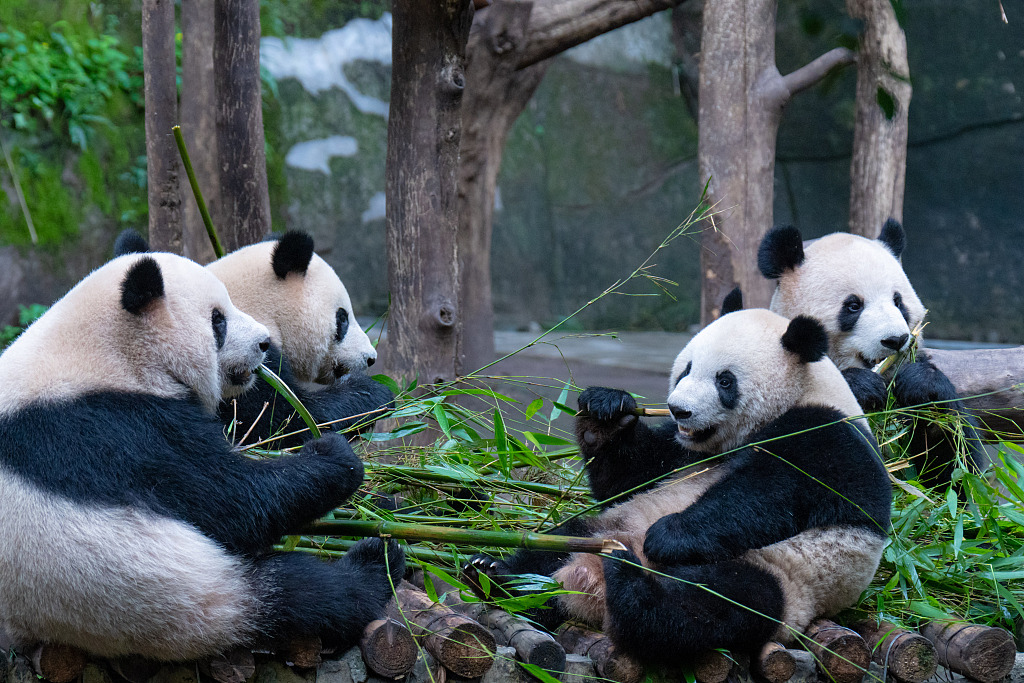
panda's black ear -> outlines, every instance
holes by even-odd
[[[143,257],[129,268],[121,285],[121,305],[127,312],[137,315],[143,312],[150,303],[164,296],[164,283],[159,265],[152,257]]]
[[[758,251],[758,268],[767,279],[779,279],[785,271],[798,267],[804,260],[803,241],[799,230],[792,226],[777,226],[768,232],[761,241]]]
[[[905,246],[905,232],[900,222],[890,217],[884,224],[882,228],[878,239],[897,259],[900,258]]]
[[[314,253],[314,242],[311,236],[306,233],[298,231],[291,231],[286,233],[281,237],[273,251],[272,264],[274,272],[278,278],[283,279],[290,273],[297,273],[305,275]]]
[[[737,286],[727,294],[723,301],[721,311],[721,316],[743,309],[743,301],[741,289]]]
[[[809,363],[818,361],[828,353],[828,337],[826,331],[820,322],[813,318],[801,315],[793,319],[781,339],[783,348],[799,357],[801,363]]]
[[[135,253],[149,253],[151,250],[149,243],[139,232],[132,228],[126,228],[117,237],[114,244],[114,257]]]

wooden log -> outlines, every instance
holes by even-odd
[[[414,639],[408,629],[393,618],[377,619],[366,626],[359,645],[365,664],[376,673],[385,678],[400,678],[413,669],[418,653]]]
[[[605,635],[574,626],[568,626],[559,630],[557,639],[567,653],[588,656],[592,659],[598,676],[622,683],[638,683],[643,677],[644,672],[643,667],[638,660],[624,653],[617,651],[610,638]]]
[[[238,647],[199,662],[200,671],[214,680],[218,683],[244,683],[255,674],[255,659],[251,650]]]
[[[453,609],[474,619],[489,629],[495,637],[497,644],[514,648],[518,659],[537,666],[557,676],[565,671],[566,651],[552,636],[537,629],[528,622],[503,610],[490,607],[482,603],[460,603],[452,605]]]
[[[693,676],[700,683],[725,683],[736,663],[726,654],[717,650],[708,650],[693,663]]]
[[[29,659],[36,674],[54,683],[69,683],[79,677],[87,664],[87,656],[85,652],[76,647],[60,643],[42,643],[33,650]]]
[[[321,657],[322,643],[318,636],[291,639],[278,651],[289,664],[297,668],[308,669],[317,667],[322,661]]]
[[[805,641],[807,648],[814,656],[821,673],[839,683],[858,683],[866,671],[870,661],[870,652],[863,638],[853,630],[839,625],[827,619],[818,619],[810,625],[805,634],[809,640]]]
[[[1006,677],[1012,668],[1015,660],[1015,646],[1011,634],[1003,629],[986,626],[952,622],[931,622],[922,628],[920,633],[935,645],[938,663],[955,672],[983,683],[994,683]]]
[[[458,613],[446,606],[431,601],[428,596],[407,581],[403,581],[396,590],[397,604],[392,603],[388,615],[402,623],[407,619],[416,638],[420,639],[424,648],[445,667],[457,675],[466,678],[480,677],[491,667],[496,646],[495,638],[489,630],[470,618]]]
[[[881,666],[901,683],[919,683],[933,676],[937,667],[936,647],[925,637],[915,632],[903,629],[884,621],[876,623],[870,620],[853,623],[851,627],[864,638],[870,649],[873,661]]]
[[[775,642],[767,642],[754,662],[755,671],[771,683],[784,683],[792,678],[796,671],[796,661],[791,651],[785,648],[782,644]]]
[[[964,404],[979,421],[987,433],[982,436],[993,441],[1004,440],[1019,441],[1024,436],[1024,346],[1010,348],[992,349],[948,350],[926,349],[931,361],[950,379],[960,397],[965,397]]]

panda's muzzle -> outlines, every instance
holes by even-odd
[[[718,428],[714,425],[702,428],[695,428],[688,426],[684,423],[692,422],[692,412],[678,407],[670,405],[669,409],[677,424],[677,436],[679,440],[685,443],[689,443],[698,444],[706,441],[714,435]]]

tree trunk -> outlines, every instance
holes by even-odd
[[[472,0],[450,0],[444,3],[395,0],[393,7],[393,49],[392,84],[386,158],[386,235],[389,288],[393,299],[388,320],[387,365],[393,375],[409,378],[417,375],[421,384],[449,381],[455,377],[458,316],[457,193],[457,167],[461,128],[461,105],[465,82],[465,53],[473,12]]]
[[[216,169],[217,161],[215,80],[213,63],[214,35],[214,0],[181,0],[181,21],[183,33],[181,115],[182,132],[188,147],[194,171],[208,207],[217,215],[219,179]],[[191,190],[186,183],[182,183],[182,196],[184,220],[184,256],[203,264],[213,261],[215,255]]]
[[[182,224],[178,153],[171,129],[177,123],[177,102],[175,36],[175,9],[173,0],[143,0],[142,19],[145,115],[149,218],[149,240],[155,250],[182,254]]]
[[[214,215],[222,244],[228,252],[260,240],[269,233],[271,223],[265,157],[259,57],[260,22],[258,0],[215,0],[215,24],[214,61],[216,92],[216,127],[218,168],[220,179],[220,210]]]
[[[856,115],[851,170],[851,183],[849,228],[851,232],[876,239],[885,220],[891,216],[902,222],[908,131],[908,112],[912,88],[909,77],[906,37],[898,22],[890,0],[846,0],[847,10],[851,17],[862,20],[864,28],[860,40],[856,94]]]
[[[459,227],[458,242],[461,317],[462,323],[458,345],[456,373],[463,376],[494,360],[493,319],[490,261],[491,241],[496,183],[508,132],[543,78],[548,65],[543,62],[518,71],[516,67],[525,42],[533,2],[498,0],[494,4],[479,12],[474,22],[467,49],[467,87],[463,105],[463,133],[460,148],[458,210]]]
[[[836,48],[787,76],[780,75],[775,63],[775,0],[720,0],[705,3],[700,73],[698,158],[700,183],[708,183],[707,200],[719,213],[702,234],[701,266],[702,274],[702,322],[706,324],[718,316],[724,296],[738,284],[749,307],[768,307],[773,284],[759,275],[755,256],[761,236],[772,226],[774,164],[777,132],[783,108],[794,94],[814,84],[831,70],[854,61],[852,53],[844,48]]]

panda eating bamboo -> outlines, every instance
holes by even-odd
[[[480,554],[465,567],[467,578],[479,585],[481,572],[503,585],[511,574],[549,574],[572,593],[558,596],[553,609],[538,611],[537,618],[550,627],[571,618],[605,629],[618,647],[652,664],[673,664],[716,647],[751,653],[771,638],[791,643],[816,617],[832,615],[855,602],[875,574],[889,528],[891,489],[885,469],[853,395],[838,369],[826,358],[827,336],[819,322],[803,316],[790,321],[766,310],[729,311],[694,337],[675,359],[667,402],[674,419],[652,428],[637,418],[634,398],[624,391],[593,387],[581,393],[575,431],[593,493],[605,508],[598,516],[565,522],[555,532],[615,539],[627,547],[609,556],[520,551],[504,561]]]

